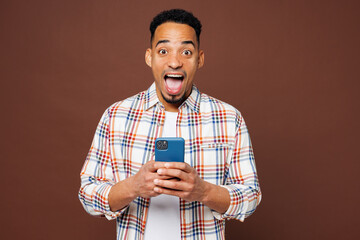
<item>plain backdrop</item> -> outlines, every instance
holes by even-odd
[[[113,103],[147,89],[153,81],[151,70],[144,62],[144,56],[150,37],[148,26],[153,17],[162,10],[179,7],[192,11],[203,23],[201,47],[205,52],[205,65],[197,74],[195,82],[201,91],[231,104],[241,111],[246,120],[253,143],[263,199],[256,212],[243,223],[235,221],[227,222],[226,239],[359,239],[359,128],[359,81],[360,1],[296,1],[268,0],[177,1],[155,0],[150,1],[42,0],[1,0],[0,5],[1,153],[1,210],[0,239],[115,239],[115,222],[90,216],[82,209],[77,194],[80,184],[79,174],[90,146],[96,126],[104,110]]]

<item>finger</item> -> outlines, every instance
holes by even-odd
[[[167,176],[175,178],[178,178],[185,181],[187,179],[187,175],[190,174],[185,172],[182,170],[176,169],[172,169],[160,168],[162,169],[158,169],[157,172],[160,176]]]
[[[145,167],[148,171],[152,172],[156,172],[159,168],[164,168],[165,162],[157,162],[153,160],[150,160],[152,161],[148,161],[145,165],[142,166]]]
[[[188,164],[183,162],[166,162],[164,165],[164,167],[170,169],[170,168],[177,169],[181,170],[185,172],[190,172],[194,169]]]
[[[166,162],[155,161],[154,164],[154,168],[158,169],[161,168],[165,168],[165,164]]]
[[[155,187],[154,190],[156,192],[159,194],[163,194],[175,196],[183,199],[189,201],[193,201],[190,194],[187,192],[181,191],[170,189],[158,187]]]
[[[157,168],[156,169],[154,165],[155,161],[154,160],[150,160],[152,161],[149,161],[140,168],[142,168],[146,169],[148,171],[152,172],[156,172]]]
[[[154,179],[165,180],[166,180],[177,179],[171,176],[164,175],[160,175],[156,174],[158,175],[154,177]]]
[[[154,189],[154,193],[155,192],[160,195],[160,194],[164,194],[180,197],[182,196],[181,191],[174,190],[172,189],[168,189],[160,187],[155,187]]]
[[[189,190],[188,185],[187,183],[173,179],[171,180],[165,180],[155,179],[154,181],[155,187],[159,187],[173,190],[178,191],[182,191]]]
[[[150,197],[156,197],[160,195],[162,193],[155,192],[157,191],[153,191],[147,196]]]

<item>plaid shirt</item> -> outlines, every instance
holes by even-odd
[[[196,169],[200,177],[209,182],[226,188],[230,195],[230,206],[224,214],[217,213],[198,201],[190,202],[180,199],[181,239],[225,239],[225,219],[237,219],[241,221],[254,212],[261,199],[261,194],[257,177],[253,153],[248,131],[243,118],[237,110],[229,105],[202,93],[194,86],[191,94],[179,108],[176,126],[177,136],[185,138],[185,162]],[[149,204],[149,199],[139,197],[134,200],[126,207],[116,212],[111,212],[108,201],[108,195],[112,186],[130,176],[136,174],[143,164],[154,158],[155,139],[161,136],[165,115],[165,109],[157,97],[155,83],[149,89],[125,100],[114,104],[105,111],[98,125],[92,144],[81,173],[81,187],[79,193],[79,198],[86,211],[93,215],[105,215],[109,220],[117,218],[117,239],[143,239]]]

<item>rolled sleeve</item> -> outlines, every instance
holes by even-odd
[[[214,211],[213,212],[214,217],[220,220],[227,219],[236,219],[242,221],[253,213],[260,202],[262,197],[256,170],[255,161],[252,147],[249,134],[243,118],[239,115],[237,126],[237,133],[235,137],[235,144],[229,159],[229,163],[228,174],[225,185],[220,185],[228,190],[230,197],[230,203],[229,207],[225,213],[221,214]]]
[[[82,204],[84,208],[89,214],[94,215],[102,216],[103,215],[109,220],[115,219],[121,215],[125,211],[127,207],[124,208],[115,212],[111,211],[108,199],[109,194],[112,187],[115,183],[109,182],[100,182],[99,180],[95,180],[93,176],[82,176],[82,186],[79,192],[79,199]]]
[[[230,203],[229,207],[225,213],[221,214],[213,210],[212,210],[214,217],[218,219],[219,220],[231,219],[235,219],[239,220],[243,222],[247,216],[251,214],[248,213],[249,200],[246,193],[241,189],[241,186],[231,185],[219,185],[222,187],[227,189],[229,193],[230,197]]]
[[[114,212],[111,211],[108,199],[109,194],[112,187],[115,184],[113,172],[111,155],[109,149],[109,113],[107,110],[103,115],[99,123],[89,152],[80,175],[81,181],[81,186],[79,192],[79,199],[86,211],[92,215],[104,215],[107,219],[111,220],[121,215],[126,209],[126,207],[118,211]]]

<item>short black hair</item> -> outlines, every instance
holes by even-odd
[[[150,29],[151,35],[150,43],[152,43],[155,31],[159,25],[160,25],[167,22],[173,22],[182,24],[186,24],[192,27],[195,31],[198,43],[200,43],[200,38],[201,30],[202,26],[201,23],[192,13],[182,9],[172,9],[170,10],[166,10],[158,14],[158,15],[154,17],[150,25]]]

